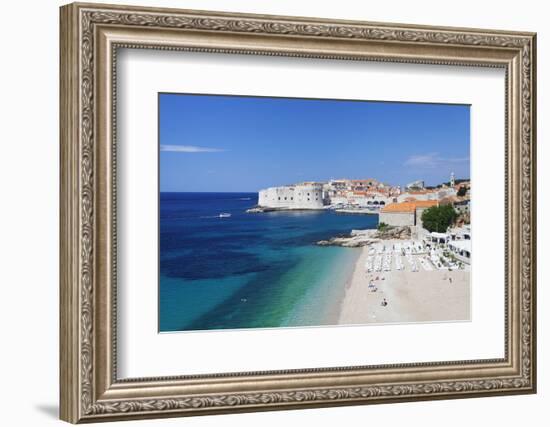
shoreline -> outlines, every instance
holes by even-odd
[[[269,207],[255,206],[245,210],[245,213],[252,214],[264,213],[277,212],[284,212],[305,211],[309,211],[318,212],[327,211],[330,209],[322,208],[307,208],[299,207],[301,208],[281,207]]]
[[[355,258],[351,263],[351,268],[346,273],[342,274],[341,280],[340,282],[341,294],[337,300],[333,303],[332,303],[327,311],[327,315],[325,319],[327,325],[340,325],[340,319],[343,305],[346,298],[346,295],[351,285],[353,277],[361,258],[362,252],[356,248],[347,248],[350,254],[349,256]],[[333,268],[338,269],[338,265]]]
[[[354,249],[332,248],[332,254],[329,258],[324,260],[319,277],[315,282],[315,286],[309,288],[294,308],[286,317],[283,327],[303,327],[336,326],[340,315],[340,308],[345,296],[347,283],[349,283],[360,253]]]
[[[293,211],[326,211],[333,212],[337,214],[360,215],[379,215],[379,210],[368,209],[358,208],[335,208],[328,205],[321,207],[269,207],[256,205],[245,210],[245,213],[253,213],[251,214],[260,213],[278,212]]]
[[[404,270],[397,270],[367,273],[365,267],[370,246],[360,247],[360,253],[350,278],[345,285],[345,293],[339,308],[338,325],[431,322],[456,321],[471,321],[470,292],[470,272],[466,270],[441,270],[425,271],[421,268],[417,272],[412,272],[403,256]],[[390,240],[373,245],[392,245],[399,240]],[[377,290],[373,292],[368,283],[373,283]],[[387,306],[382,305],[383,300],[387,300]]]

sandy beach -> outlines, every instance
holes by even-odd
[[[397,323],[443,321],[463,321],[470,320],[470,274],[469,267],[465,270],[441,270],[425,271],[420,264],[420,255],[413,255],[419,266],[418,270],[413,272],[405,256],[392,254],[392,270],[368,273],[365,267],[368,255],[369,247],[363,247],[356,263],[354,272],[346,286],[346,291],[340,308],[339,324]],[[395,269],[395,259],[398,255],[405,269],[399,270]],[[391,245],[397,241],[385,241],[379,244]],[[369,283],[375,285],[369,289]],[[382,304],[385,298],[387,305]]]

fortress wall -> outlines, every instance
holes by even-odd
[[[384,223],[391,226],[411,226],[415,225],[415,212],[380,212],[379,217],[379,223]]]
[[[260,191],[258,204],[263,207],[274,208],[301,209],[323,209],[323,195],[322,186],[318,185],[297,185],[295,186],[272,187]]]

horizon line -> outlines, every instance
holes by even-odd
[[[288,184],[274,185],[270,187],[266,187],[258,190],[250,190],[228,191],[218,191],[214,190],[206,191],[186,191],[178,190],[174,191],[160,190],[159,188],[159,193],[258,193],[262,190],[266,188],[276,187],[289,186],[295,185],[300,183],[296,183],[292,184]],[[432,187],[436,188],[437,186],[443,184],[445,184],[449,181],[445,181],[435,185],[425,185],[424,189],[425,188]],[[456,181],[466,181],[471,180],[471,176],[466,178],[455,178]],[[391,184],[390,187],[398,187],[406,188],[406,185],[395,185]],[[312,181],[311,182],[326,183],[331,180],[325,181]],[[353,179],[351,178],[339,178],[342,179]],[[304,182],[310,182],[310,181],[301,181]],[[382,183],[384,181],[378,181]]]
[[[257,193],[261,190],[251,191],[165,191],[161,190],[158,192],[163,193]]]

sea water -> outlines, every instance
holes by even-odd
[[[344,215],[329,210],[311,211],[283,211],[250,214],[245,211],[257,203],[257,193],[160,193],[159,310],[159,328],[160,332],[199,330],[284,327],[337,325],[339,306],[344,294],[346,282],[352,272],[359,254],[359,249],[315,245],[317,241],[348,233],[353,229],[375,228],[378,220],[377,215]],[[219,217],[220,213],[229,213],[231,217]]]

